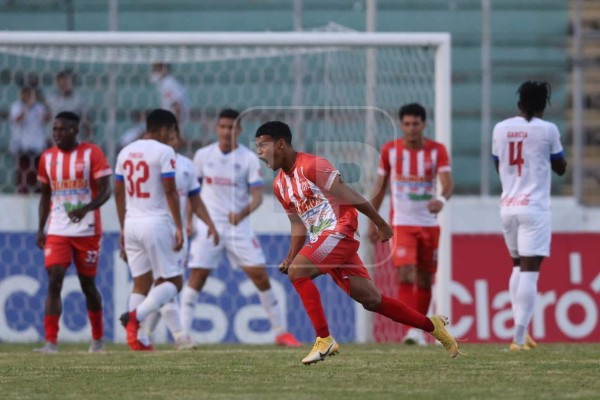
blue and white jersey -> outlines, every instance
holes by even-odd
[[[198,150],[195,155],[193,160],[196,176],[201,184],[201,197],[210,213],[212,219],[216,224],[223,223],[228,223],[228,215],[232,212],[238,213],[251,202],[250,188],[264,185],[259,160],[255,153],[246,147],[240,144],[229,153],[223,153],[217,143],[213,143]],[[249,223],[247,218],[242,222]]]

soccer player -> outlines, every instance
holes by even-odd
[[[179,198],[181,218],[185,220],[185,212],[189,207],[207,227],[207,238],[212,238],[215,246],[219,243],[218,233],[200,196],[200,186],[196,177],[194,166],[192,160],[176,152],[176,170],[175,180]],[[176,297],[160,308],[160,312],[151,313],[145,322],[145,328],[138,333],[138,339],[145,340],[143,333],[151,337],[161,316],[165,321],[175,341],[175,348],[179,350],[193,349],[194,347],[190,336],[184,330],[181,321],[181,311],[178,298]],[[184,144],[178,128],[172,135],[168,143],[176,151]],[[184,230],[184,243],[189,238],[191,230],[191,220]],[[182,260],[182,265],[186,265],[187,251],[185,247],[180,253]]]
[[[85,299],[92,331],[92,341],[88,352],[104,352],[102,299],[95,282],[102,233],[100,213],[100,208],[111,196],[110,176],[112,171],[101,149],[92,143],[78,142],[77,137],[79,130],[80,118],[73,112],[64,111],[57,114],[53,123],[53,138],[56,145],[42,153],[38,169],[38,181],[40,182],[41,194],[39,205],[39,224],[36,245],[44,251],[46,270],[49,278],[44,321],[46,345],[40,349],[34,350],[43,353],[56,353],[60,317],[62,310],[61,290],[67,268],[74,262]],[[43,232],[48,221],[47,235]]]
[[[495,166],[499,174],[502,186],[502,192],[500,202],[500,211],[503,233],[506,245],[513,260],[513,269],[509,281],[509,290],[515,325],[514,339],[508,349],[516,351],[527,350],[536,347],[536,342],[526,333],[534,311],[540,267],[544,258],[549,256],[551,239],[550,191],[551,185],[551,170],[560,176],[565,174],[566,164],[560,139],[560,134],[556,125],[542,119],[546,106],[550,101],[551,88],[547,82],[527,81],[518,88],[520,115],[500,122],[494,127],[492,150]]]
[[[446,148],[442,144],[423,136],[426,125],[426,110],[419,104],[413,103],[402,106],[399,111],[400,126],[403,132],[403,137],[386,143],[382,148],[374,196],[371,202],[375,210],[379,210],[388,186],[391,193],[391,223],[394,233],[391,245],[391,252],[398,275],[398,299],[424,315],[428,312],[432,295],[432,285],[437,266],[437,253],[440,231],[436,216],[443,208],[452,193],[453,187],[449,158]],[[404,343],[426,345],[425,338],[421,330],[410,328],[403,339]],[[377,227],[371,222],[369,233],[372,242],[377,241]],[[436,185],[438,179],[441,185],[441,194],[436,194]]]
[[[133,279],[133,289],[129,301],[129,319],[126,327],[128,344],[133,351],[152,350],[151,343],[138,340],[139,322],[144,320],[148,315],[176,297],[182,285],[182,267],[179,252],[183,245],[182,225],[178,195],[175,182],[176,156],[173,148],[165,144],[177,128],[177,120],[172,112],[161,109],[155,109],[148,115],[146,132],[143,137],[126,146],[119,152],[115,172],[115,197],[118,216],[121,229],[121,246],[125,252]]]
[[[429,318],[397,300],[380,294],[372,282],[366,269],[357,253],[360,243],[357,238],[358,211],[367,216],[378,227],[378,239],[385,242],[392,237],[392,229],[365,198],[356,192],[343,181],[339,173],[328,160],[309,154],[295,151],[292,145],[292,134],[287,124],[279,121],[271,121],[260,126],[255,135],[258,156],[274,171],[280,170],[273,183],[274,193],[288,215],[291,225],[291,236],[290,247],[287,257],[279,266],[280,271],[286,274],[300,297],[315,330],[317,338],[311,352],[301,361],[306,365],[324,360],[325,356],[337,354],[339,346],[331,335],[318,291],[312,279],[323,274],[329,274],[344,291],[367,310],[376,312],[397,322],[429,332],[443,344],[451,357],[456,357],[459,353],[457,342],[444,327],[449,323],[446,317],[437,315]],[[309,233],[309,242],[305,244],[307,229]]]
[[[182,291],[182,319],[186,332],[190,332],[193,319],[193,310],[199,293],[212,269],[216,268],[221,258],[225,252],[232,266],[241,268],[253,282],[257,289],[260,302],[268,316],[276,336],[275,343],[282,346],[297,347],[301,345],[292,334],[286,331],[284,311],[273,293],[265,266],[265,257],[247,217],[261,205],[263,182],[258,159],[248,148],[238,143],[237,139],[241,133],[238,111],[226,109],[219,113],[216,128],[218,141],[197,151],[194,158],[196,174],[202,185],[201,196],[215,222],[221,241],[219,245],[215,245],[206,235],[206,226],[200,222],[196,225],[198,233],[191,242],[189,266],[191,271],[187,284]]]

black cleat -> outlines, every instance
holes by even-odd
[[[126,328],[129,320],[129,314],[130,313],[126,312],[120,315],[119,319],[123,327]]]

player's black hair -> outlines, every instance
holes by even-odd
[[[283,139],[286,143],[291,145],[292,141],[292,135],[291,131],[289,127],[286,123],[279,121],[270,121],[263,124],[257,129],[255,137],[259,137],[265,135],[270,136],[276,140]]]
[[[80,121],[80,117],[75,113],[70,111],[63,111],[56,114],[55,119],[60,119],[69,121],[73,122],[78,125],[79,125]]]
[[[425,108],[421,105],[417,103],[411,103],[405,105],[400,108],[399,113],[399,119],[402,120],[404,116],[408,115],[420,117],[424,123],[426,120],[426,112]]]
[[[146,119],[146,127],[147,131],[153,133],[158,132],[161,128],[165,127],[169,128],[173,126],[177,126],[177,120],[174,114],[170,111],[162,109],[153,109],[148,115]]]
[[[57,73],[56,78],[57,79],[72,77],[73,77],[73,73],[70,69],[66,69]]]
[[[224,109],[219,112],[218,117],[219,119],[223,118],[228,119],[238,120],[240,113],[236,110],[228,108]]]
[[[536,114],[544,112],[546,105],[550,105],[551,89],[549,82],[539,81],[527,81],[522,83],[517,92],[519,96],[519,101],[518,105],[520,109],[525,115],[526,118],[529,122]]]

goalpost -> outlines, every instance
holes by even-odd
[[[200,146],[214,139],[213,129],[216,112],[225,107],[237,108],[243,113],[241,143],[251,147],[255,128],[269,119],[284,119],[294,128],[294,141],[297,148],[330,158],[354,188],[367,195],[371,192],[376,172],[378,151],[383,143],[399,136],[397,112],[402,104],[418,101],[428,110],[427,135],[443,143],[451,152],[451,39],[448,33],[370,33],[348,32],[239,33],[3,32],[0,37],[0,103],[6,112],[10,103],[18,98],[18,86],[24,84],[35,86],[40,94],[52,94],[56,74],[67,69],[75,76],[75,93],[87,103],[86,115],[92,127],[92,140],[101,145],[110,161],[114,161],[124,131],[136,123],[129,114],[158,107],[160,103],[156,88],[148,79],[151,62],[169,63],[173,76],[186,88],[191,108],[187,123],[182,127],[188,145],[182,152],[189,156]],[[213,315],[199,314],[215,326],[227,325],[210,340],[241,341],[231,326],[252,326],[250,320],[264,318],[259,310],[250,309],[252,289],[245,289],[243,278],[229,269],[221,269],[212,282],[214,293],[205,300],[226,320],[215,320]],[[34,228],[9,239],[6,232],[0,232],[0,262],[8,266],[0,275],[0,284],[16,275],[31,278],[45,284],[45,277],[40,273],[41,255],[30,247]],[[450,316],[451,249],[450,212],[449,207],[439,216],[442,229],[435,297],[436,311]],[[325,306],[332,326],[343,325],[345,340],[372,341],[373,321],[357,308],[337,308],[330,304]],[[259,230],[261,225],[269,225],[269,214],[281,211],[263,208],[259,217],[253,217],[270,265],[285,253],[287,226],[277,226],[274,231]],[[107,309],[116,314],[121,306],[113,302],[116,275],[110,270],[116,266],[112,255],[106,254],[103,259],[107,266],[99,281]],[[14,189],[11,158],[8,154],[9,123],[0,126],[0,160],[10,172],[0,175],[0,190],[11,193]],[[43,289],[23,291],[34,300],[26,301],[38,316],[34,326],[40,333]],[[0,305],[0,319],[10,320],[22,303],[5,294]],[[299,302],[288,293],[288,318],[292,329],[307,322],[297,309]],[[337,302],[334,285],[320,281],[324,301]],[[11,325],[14,332],[32,328],[20,319]],[[373,254],[364,237],[361,249],[366,260]],[[115,250],[114,234],[105,240],[106,248]],[[242,317],[234,309],[246,306],[249,315]],[[86,324],[84,311],[72,324]],[[107,335],[116,338],[118,329],[115,323]],[[396,282],[379,281],[391,291]],[[266,188],[274,176],[265,170]],[[267,336],[258,331],[254,337],[258,343]],[[109,231],[115,226],[108,222],[105,226]],[[361,219],[361,231],[367,231]]]

